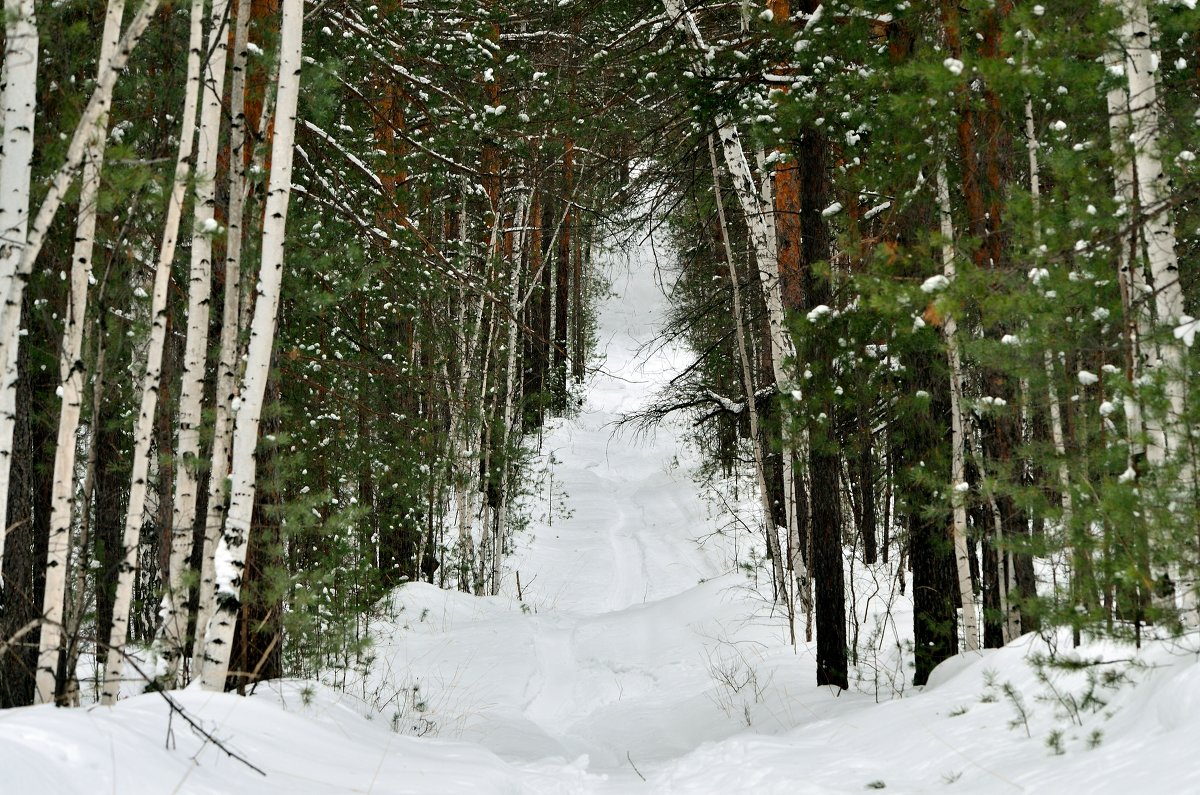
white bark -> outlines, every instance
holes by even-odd
[[[292,182],[292,166],[301,65],[303,14],[303,0],[283,0],[280,39],[280,60],[275,127],[264,219],[261,267],[239,406],[235,418],[230,479],[230,503],[223,535],[216,551],[217,569],[217,605],[207,629],[202,683],[207,690],[222,691],[227,676],[234,629],[240,605],[241,586],[254,502],[256,469],[255,451],[275,336],[283,268],[286,222]]]
[[[1184,321],[1184,304],[1172,211],[1173,192],[1164,171],[1159,138],[1163,125],[1158,106],[1157,68],[1161,57],[1156,48],[1147,0],[1109,0],[1120,9],[1125,23],[1117,29],[1128,83],[1129,144],[1132,148],[1140,236],[1137,267],[1145,266],[1154,301],[1153,322],[1157,332],[1151,353],[1145,360],[1147,371],[1162,367],[1168,407],[1161,429],[1162,446],[1150,445],[1146,455],[1151,464],[1161,463],[1171,456],[1179,457],[1183,466],[1179,483],[1191,484],[1194,468],[1187,456],[1192,446],[1191,428],[1184,420],[1187,403],[1187,357],[1182,343],[1175,337],[1160,334],[1165,329],[1174,329]],[[1192,626],[1200,621],[1197,610],[1195,582],[1183,583],[1177,567],[1172,567],[1173,579],[1180,587],[1185,621]]]
[[[8,297],[18,267],[27,233],[30,205],[30,189],[36,113],[36,88],[38,65],[38,31],[33,0],[5,0],[3,7],[5,18],[5,49],[3,67],[3,90],[0,96],[0,118],[3,128],[3,137],[0,143],[0,296]],[[0,585],[3,585],[3,568],[7,518],[8,475],[12,451],[12,427],[15,417],[15,388],[0,390],[0,433],[0,512]],[[11,367],[0,357],[5,387],[16,379],[15,343]],[[6,329],[5,343],[17,329]]]
[[[472,523],[477,517],[480,527],[480,538],[476,547],[481,552],[474,573],[473,593],[483,596],[488,557],[487,548],[492,540],[485,523],[486,504],[484,486],[480,474],[490,471],[490,456],[491,452],[489,404],[491,365],[491,357],[495,348],[497,324],[494,308],[488,315],[487,329],[483,339],[482,360],[480,366],[480,381],[478,387],[478,403],[479,409],[478,422],[473,438],[481,440],[482,446],[475,464],[475,490],[471,495],[473,516]],[[496,227],[500,225],[501,213],[496,213]],[[490,267],[486,282],[493,281]]]
[[[970,570],[970,558],[966,540],[967,524],[965,458],[965,430],[963,416],[962,364],[958,345],[956,323],[952,314],[946,313],[943,329],[946,341],[950,378],[952,449],[952,466],[951,479],[953,515],[953,536],[960,600],[963,614],[965,647],[967,651],[977,650],[979,646],[978,622]],[[938,169],[938,193],[944,276],[952,281],[956,275],[954,235],[948,184],[944,166]],[[1001,609],[1006,612],[1004,578],[1001,576]]]
[[[200,432],[212,286],[212,236],[215,231],[216,173],[227,50],[229,0],[217,0],[212,6],[207,45],[207,63],[204,71],[197,144],[189,284],[188,322],[180,396],[171,536],[167,586],[162,599],[162,623],[156,640],[162,659],[164,683],[170,686],[178,684],[188,622],[189,564],[192,552],[198,485],[196,466],[200,457]]]
[[[1132,381],[1142,370],[1141,341],[1150,331],[1143,276],[1133,256],[1132,246],[1122,239],[1117,248],[1118,275],[1124,313],[1125,335],[1127,342],[1127,375]],[[1111,146],[1114,155],[1115,171],[1114,177],[1123,217],[1130,218],[1136,211],[1135,179],[1132,155],[1128,152],[1129,128],[1127,87],[1118,83],[1106,94]],[[1134,460],[1146,453],[1145,433],[1152,437],[1151,446],[1162,448],[1164,444],[1160,428],[1144,429],[1140,402],[1130,389],[1126,394],[1124,405],[1130,446],[1129,467],[1133,468]],[[1112,72],[1124,72],[1123,53],[1113,49],[1105,55],[1105,66]],[[1123,39],[1129,35],[1124,24],[1118,36]]]
[[[1159,141],[1160,125],[1155,68],[1158,60],[1146,0],[1107,0],[1122,14],[1123,22],[1116,31],[1118,49],[1107,54],[1106,63],[1112,73],[1124,72],[1125,85],[1115,87],[1108,95],[1111,140],[1116,159],[1118,188],[1134,230],[1131,234],[1136,243],[1119,251],[1123,293],[1127,310],[1136,313],[1139,329],[1135,378],[1163,367],[1170,414],[1164,419],[1145,417],[1132,401],[1131,433],[1139,420],[1149,438],[1145,453],[1149,463],[1159,464],[1179,452],[1188,431],[1180,422],[1185,406],[1184,356],[1182,347],[1176,340],[1154,340],[1154,329],[1171,329],[1180,324],[1184,311],[1176,250],[1176,237],[1170,208],[1171,191],[1163,170]]]
[[[227,230],[221,341],[218,363],[214,435],[205,526],[204,548],[199,582],[196,630],[192,653],[192,676],[199,676],[203,666],[203,650],[207,625],[212,613],[215,590],[215,564],[213,556],[224,524],[233,422],[232,405],[237,386],[241,295],[241,255],[246,196],[245,150],[246,140],[245,95],[245,74],[248,58],[250,2],[239,2],[234,38],[234,60],[232,70],[228,224]]]
[[[1057,375],[1051,351],[1047,349],[1043,353],[1044,369],[1047,379],[1050,427],[1055,453],[1059,460],[1057,471],[1063,506],[1062,526],[1068,529],[1072,521],[1073,505],[1070,484],[1070,471],[1066,459],[1065,436],[1056,382]],[[1025,117],[1027,149],[1030,177],[1030,191],[1034,209],[1035,237],[1040,239],[1040,167],[1037,153],[1039,148],[1031,98],[1027,97],[1025,104]]]
[[[5,245],[17,246],[14,251],[0,246],[4,256],[19,257],[14,266],[0,264],[0,274],[8,274],[8,279],[0,278],[0,288],[4,289],[3,310],[0,314],[0,405],[0,483],[8,484],[15,422],[17,350],[20,337],[21,311],[24,288],[52,222],[85,157],[98,122],[108,109],[116,81],[158,7],[160,0],[145,0],[118,44],[116,54],[98,81],[73,133],[64,162],[51,180],[37,215],[22,236],[14,237],[3,231]],[[19,177],[11,183],[14,192],[8,193],[8,178],[0,179],[0,194],[12,200],[14,209],[21,190]],[[0,488],[0,517],[7,517],[7,488]],[[19,48],[27,46],[31,32],[26,31],[13,39]],[[13,155],[13,168],[21,161],[19,144]],[[29,75],[30,89],[35,85],[36,73]],[[16,127],[11,127],[18,138],[25,134]],[[15,78],[9,74],[6,83],[12,84]],[[31,121],[27,132],[32,138],[33,129]],[[18,220],[17,215],[10,214],[13,223]],[[27,198],[24,219],[28,217]],[[3,218],[4,228],[11,222]]]
[[[124,647],[127,639],[129,615],[137,564],[137,553],[144,514],[149,473],[150,450],[161,379],[161,365],[166,333],[166,313],[167,295],[187,184],[194,137],[194,122],[198,103],[203,11],[203,0],[192,0],[184,107],[172,191],[169,197],[165,225],[151,298],[151,327],[147,350],[147,362],[142,381],[141,400],[134,436],[134,451],[131,469],[131,487],[122,541],[123,557],[119,570],[101,702],[112,705],[118,697],[124,665]]]
[[[63,616],[69,564],[76,453],[76,438],[82,406],[85,365],[82,358],[83,335],[92,262],[101,172],[107,138],[107,116],[105,112],[97,122],[84,161],[71,270],[71,282],[60,354],[60,395],[62,402],[54,462],[47,563],[42,612],[45,620],[41,633],[36,678],[36,703],[53,703],[55,696],[58,662],[62,638]],[[111,0],[108,4],[98,60],[98,76],[103,76],[117,48],[125,0]]]
[[[504,456],[500,476],[499,499],[493,531],[491,567],[491,595],[499,594],[505,532],[507,525],[510,501],[508,496],[510,466],[508,449],[512,432],[519,385],[516,378],[517,367],[518,327],[521,312],[520,291],[520,278],[526,231],[529,227],[530,209],[533,201],[537,200],[536,192],[532,190],[527,194],[521,194],[513,220],[518,224],[517,238],[510,264],[510,284],[506,330],[506,348],[504,406],[502,411],[501,440],[500,447]]]
[[[452,446],[454,463],[453,474],[454,501],[459,551],[464,558],[461,569],[465,572],[472,572],[475,567],[476,546],[473,533],[473,525],[477,514],[476,501],[478,495],[479,461],[477,425],[467,395],[484,332],[485,299],[481,295],[471,310],[470,325],[456,382],[446,381],[447,399],[453,404],[456,400],[462,403],[457,412],[452,412],[449,431],[449,442]],[[465,328],[470,291],[465,285],[460,291],[458,328]],[[493,225],[488,248],[489,255],[495,250],[498,237],[498,221]],[[467,230],[465,208],[460,222],[460,245],[465,247]],[[467,590],[467,584],[459,582],[460,588]]]
[[[725,163],[746,222],[767,309],[773,375],[776,387],[781,393],[786,390],[788,381],[784,368],[784,361],[795,354],[785,324],[781,285],[778,269],[777,244],[771,206],[763,203],[763,196],[756,184],[734,120],[721,113],[715,120]],[[708,73],[703,55],[709,51],[694,18],[681,0],[662,0],[668,16],[698,56],[692,66],[700,73]],[[793,449],[785,434],[783,454],[785,489],[791,493]],[[793,525],[795,508],[794,494],[785,504],[788,526]],[[802,561],[797,557],[798,577],[805,582],[808,576]],[[784,578],[778,582],[784,597],[788,591],[788,581]],[[777,530],[772,530],[774,537],[773,549],[779,546]]]
[[[1176,236],[1170,206],[1172,192],[1163,168],[1159,138],[1162,124],[1158,107],[1156,72],[1159,55],[1155,48],[1146,0],[1121,0],[1127,24],[1121,28],[1127,75],[1131,142],[1134,149],[1137,193],[1143,218],[1142,255],[1146,262],[1153,286],[1157,321],[1160,326],[1175,327],[1185,311],[1176,250]],[[1183,406],[1182,383],[1178,369],[1168,373],[1168,394],[1175,414],[1170,423],[1177,423]],[[1181,345],[1167,344],[1162,352],[1164,366],[1176,368],[1180,365]]]
[[[729,240],[720,185],[720,174],[713,141],[709,136],[709,151],[714,183],[714,195],[722,244],[731,281],[733,318],[742,373],[742,378],[750,429],[751,441],[761,509],[765,526],[770,527],[773,521],[762,446],[751,362],[747,349],[740,289],[735,261]],[[777,542],[773,551],[776,582],[783,583],[782,558]],[[790,631],[794,643],[794,621]],[[768,544],[772,538],[768,535]]]

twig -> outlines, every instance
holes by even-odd
[[[632,759],[629,751],[627,751],[627,758],[631,766],[635,772],[644,783],[648,780],[645,777],[640,771],[635,764]]]
[[[22,627],[7,640],[0,642],[0,659],[27,634],[40,626],[42,619],[38,618],[30,621]]]

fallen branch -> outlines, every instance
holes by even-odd
[[[199,735],[229,757],[241,763],[264,777],[268,776],[266,772],[227,746],[213,734],[207,730],[194,718],[165,690],[154,690],[169,706],[173,714],[177,714]],[[139,666],[133,657],[121,650],[127,664],[131,666],[138,674],[148,681],[153,681]]]

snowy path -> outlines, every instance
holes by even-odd
[[[689,456],[681,426],[668,423],[646,437],[615,427],[624,414],[637,410],[690,359],[686,351],[654,345],[667,305],[656,280],[652,246],[643,244],[629,257],[611,253],[609,263],[614,296],[604,304],[599,319],[600,365],[588,380],[585,402],[576,418],[552,420],[542,440],[542,454],[553,461],[547,478],[527,502],[538,514],[506,566],[505,597],[484,600],[412,585],[397,597],[407,616],[425,611],[448,618],[430,628],[410,623],[393,648],[404,657],[401,667],[432,697],[432,711],[454,715],[455,733],[510,758],[530,762],[555,755],[593,771],[619,777],[634,775],[634,763],[648,768],[745,727],[744,707],[721,709],[713,695],[712,661],[739,641],[779,646],[784,628],[777,618],[755,625],[746,619],[771,610],[735,571],[732,540],[715,534],[721,519],[712,517],[693,479],[698,461]],[[453,657],[457,672],[452,689],[427,690]],[[513,614],[519,574],[524,612]],[[480,644],[479,634],[496,638]],[[468,656],[454,649],[474,648]]]
[[[618,256],[612,264],[615,296],[602,307],[598,335],[604,347],[601,365],[588,381],[586,402],[578,418],[552,421],[542,448],[558,462],[553,468],[553,501],[562,501],[564,492],[571,515],[534,528],[534,538],[520,548],[507,568],[522,575],[524,598],[532,604],[577,615],[612,611],[678,594],[700,581],[727,572],[732,564],[726,549],[714,544],[702,549],[696,543],[709,523],[686,461],[681,465],[682,443],[677,426],[665,425],[648,438],[634,437],[633,431],[618,432],[614,424],[626,413],[636,410],[687,361],[687,354],[674,347],[655,347],[655,335],[667,306],[655,281],[649,246],[638,249],[628,263]],[[515,595],[515,576],[507,589]]]

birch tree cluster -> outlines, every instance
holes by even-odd
[[[605,287],[593,268],[593,246],[627,197],[636,136],[599,46],[629,28],[630,13],[575,13],[554,3],[470,5],[454,2],[306,3],[301,0],[222,0],[43,3],[24,0],[7,4],[3,93],[3,357],[7,363],[0,400],[0,513],[8,518],[0,547],[1,704],[112,702],[144,680],[169,689],[195,680],[220,691],[282,674],[319,675],[359,659],[377,603],[392,587],[417,579],[486,595],[504,585],[503,557],[525,520],[519,507],[539,429],[548,418],[574,410],[590,363],[594,303]]]

